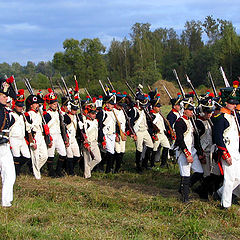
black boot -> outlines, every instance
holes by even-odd
[[[115,153],[115,155],[114,155],[116,159],[116,163],[114,173],[118,173],[120,168],[121,168],[122,162],[123,157],[124,153]]]
[[[78,158],[79,164],[79,169],[83,174],[84,172],[84,158],[81,154],[80,158]],[[73,162],[73,168],[75,168],[75,167],[74,163],[76,162]],[[73,161],[75,161],[74,158]]]
[[[195,183],[203,179],[203,173],[195,172],[194,172],[190,178],[190,187],[192,188]]]
[[[140,166],[141,155],[143,153],[137,150],[136,151],[136,156],[135,160],[136,164],[136,169],[138,173],[141,173],[142,171],[141,164]]]
[[[161,165],[159,166],[163,167],[167,166],[168,151],[170,149],[163,147],[162,151],[161,160]]]
[[[68,175],[74,176],[74,171],[73,158],[67,158],[67,163]]]
[[[47,162],[48,176],[53,178],[57,175],[56,174],[53,168],[54,157],[48,157]]]
[[[190,177],[182,177],[182,182],[181,189],[182,199],[183,203],[188,203],[189,201],[189,191]]]
[[[108,152],[106,154],[106,163],[107,161],[106,169],[105,173],[108,173],[113,172],[113,159],[114,155]]]
[[[101,151],[101,159],[102,159],[97,166],[97,171],[101,173],[105,172],[104,171],[104,166],[106,162],[105,159],[106,153]]]
[[[149,169],[150,169],[148,166],[148,161],[150,161],[151,157],[151,156],[153,149],[149,147],[147,147],[145,154],[145,156],[142,162],[142,167],[148,170]]]
[[[21,157],[13,157],[14,161],[16,175],[17,176],[21,175],[20,174],[21,164]]]
[[[56,175],[58,177],[63,177],[64,175],[62,171],[64,163],[64,162],[66,158],[65,156],[60,156],[60,154],[57,162]]]
[[[157,151],[152,151],[151,160],[150,161],[150,165],[151,167],[155,167],[155,158]]]

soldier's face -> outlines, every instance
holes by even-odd
[[[49,104],[50,108],[54,109],[52,110],[57,110],[58,103],[57,102],[53,102],[55,103]]]
[[[205,112],[204,115],[205,120],[206,119],[210,119],[212,115],[212,112],[208,113],[210,112]]]
[[[185,111],[184,109],[184,113],[188,118],[189,116],[189,118],[193,116],[193,110],[186,109]]]
[[[1,93],[0,94],[0,103],[4,105],[8,104],[7,103],[7,100],[8,98],[5,94]]]
[[[89,113],[90,118],[95,119],[96,117],[96,113]]]
[[[74,115],[76,115],[77,111],[78,110],[71,109],[71,113]]]
[[[181,109],[180,105],[175,105],[174,108],[175,110],[180,111],[180,107]]]
[[[39,104],[38,103],[34,103],[31,105],[31,109],[37,111],[38,111],[39,107]]]
[[[232,104],[228,103],[226,104],[226,108],[227,108],[232,111],[236,108],[236,104]]]
[[[160,107],[153,107],[153,110],[157,113],[161,112],[160,111]]]
[[[108,109],[113,110],[114,106],[113,104],[107,103],[106,105]]]
[[[15,104],[15,110],[20,113],[21,112],[23,111],[23,107],[17,106]]]

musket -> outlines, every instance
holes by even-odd
[[[18,94],[18,89],[16,84],[16,79],[14,78],[13,84],[14,84],[14,89],[15,89],[16,94]],[[14,76],[13,76],[14,77]]]
[[[149,120],[151,123],[153,127],[153,131],[156,133],[159,133],[160,131],[156,124],[153,123],[153,121],[152,117],[145,107],[141,107],[143,110],[146,116]],[[130,86],[127,81],[125,83],[135,98],[137,97],[136,95]]]
[[[68,145],[69,143],[69,138],[67,134],[67,130],[66,125],[64,122],[64,117],[63,117],[59,103],[57,101],[57,107],[59,116],[60,126],[61,133],[65,144]],[[54,93],[56,96],[55,91],[51,77],[49,77],[49,79],[53,93]]]
[[[100,79],[99,82],[99,83],[106,97],[107,95],[106,90],[105,90],[103,85]]]
[[[60,89],[63,96],[65,96],[65,93],[58,79],[57,82],[57,83]]]
[[[110,87],[111,85],[112,90],[114,90],[114,88],[108,76],[107,79],[109,83]]]
[[[190,86],[192,89],[197,99],[198,103],[200,102],[199,96],[198,95],[192,83],[187,74],[185,74],[186,79],[187,81],[190,85]]]
[[[170,99],[172,99],[172,97],[168,90],[165,86],[164,84],[163,86],[166,92]]]
[[[106,91],[108,94],[109,96],[110,94],[110,89],[107,84],[105,84],[106,90]]]
[[[90,97],[91,101],[93,101],[93,100],[90,94],[87,89],[88,88],[84,88],[85,91],[88,96]]]
[[[218,95],[213,81],[210,71],[208,73],[208,77],[210,81],[211,86],[213,90],[215,97],[219,96]]]
[[[230,85],[226,77],[224,70],[223,69],[221,65],[220,68],[219,68],[224,80],[224,82],[226,87],[230,87]]]
[[[99,82],[99,83],[105,95],[106,97],[107,95],[106,91],[101,81],[100,79]]]
[[[173,72],[175,76],[180,90],[182,94],[183,98],[185,98],[185,93],[181,84],[179,78],[175,69],[173,69]]]
[[[78,102],[80,113],[82,119],[83,125],[83,129],[80,129],[80,131],[84,140],[84,142],[88,143],[89,144],[88,140],[87,139],[85,125],[84,117],[82,111],[81,99],[80,98],[79,92],[77,92],[78,100]],[[88,148],[87,149],[92,159],[95,159],[95,156],[90,147]],[[79,117],[80,116],[76,115],[78,122],[80,121]],[[75,81],[77,81],[76,76],[75,74],[74,77]],[[66,87],[66,82],[65,85]]]
[[[40,108],[38,109],[40,110],[38,110],[40,114],[42,119],[43,129],[44,134],[46,143],[48,147],[50,145],[52,141],[51,138],[48,126],[42,112]],[[23,79],[23,80],[28,90],[31,95],[34,95],[34,92],[30,84],[28,79],[26,78]]]

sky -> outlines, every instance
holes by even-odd
[[[77,39],[80,41],[84,38],[99,38],[104,46],[109,47],[111,42],[114,38],[120,41],[125,37],[130,38],[131,27],[137,22],[151,24],[151,30],[158,28],[174,28],[179,34],[183,30],[186,21],[197,20],[204,21],[205,17],[211,16],[215,19],[219,18],[225,20],[231,21],[239,35],[240,29],[240,20],[239,13],[240,5],[239,0],[169,0],[165,1],[157,0],[70,0],[12,0],[0,0],[0,63],[6,62],[10,64],[17,62],[24,66],[29,61],[36,63],[43,61],[52,61],[54,53],[64,51],[63,44],[64,40],[71,38]]]

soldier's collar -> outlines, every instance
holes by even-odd
[[[190,119],[185,115],[181,116],[186,120]]]
[[[172,108],[172,112],[177,112],[178,114],[178,111],[176,109]]]

